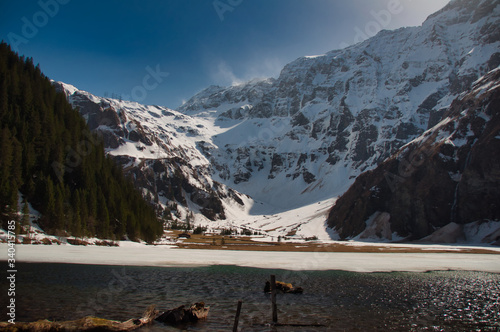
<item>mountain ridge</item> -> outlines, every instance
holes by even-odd
[[[398,152],[374,169],[361,175],[344,195],[340,197],[330,212],[328,219],[329,226],[338,230],[341,238],[352,238],[358,235],[381,239],[391,239],[393,233],[408,240],[455,242],[465,236],[463,227],[475,228],[477,233],[483,224],[493,227],[491,233],[486,233],[480,241],[488,243],[500,240],[500,231],[498,197],[500,197],[500,163],[496,153],[500,148],[500,112],[500,68],[497,68],[475,82],[471,90],[463,94],[452,103],[443,120],[420,137],[401,148]],[[490,222],[496,222],[496,228]]]
[[[286,65],[278,78],[257,86],[254,82],[226,88],[204,90],[180,107],[179,111],[192,115],[214,109],[220,121],[240,120],[255,123],[254,136],[258,138],[262,125],[257,119],[266,118],[276,122],[290,121],[278,130],[281,137],[275,140],[271,132],[277,131],[272,126],[262,134],[263,139],[252,140],[276,155],[264,161],[257,156],[250,163],[256,163],[258,171],[249,166],[248,157],[259,153],[249,146],[238,154],[226,154],[212,160],[219,168],[235,169],[232,174],[224,173],[220,180],[241,183],[249,181],[263,169],[260,165],[272,164],[266,170],[271,180],[276,177],[276,168],[287,168],[287,176],[296,179],[297,168],[280,164],[294,154],[294,166],[304,159],[302,152],[306,153],[306,159],[317,158],[334,172],[347,162],[356,175],[378,164],[403,145],[434,125],[442,115],[442,110],[476,79],[498,65],[498,34],[487,29],[498,20],[498,7],[494,1],[482,1],[480,8],[467,12],[473,1],[460,1],[450,4],[441,11],[432,16],[421,26],[381,32],[375,37],[343,50],[335,50],[321,56],[300,58]],[[492,5],[496,8],[486,17],[471,24],[478,10]],[[315,174],[318,181],[328,174],[320,175],[306,167],[301,174]],[[252,98],[246,98],[244,91],[252,91]],[[297,195],[308,187],[302,186]]]
[[[500,8],[498,1],[455,0],[428,18],[421,26],[381,32],[372,38],[342,50],[334,50],[320,56],[302,57],[286,65],[277,79],[255,80],[229,87],[211,86],[197,94],[176,110],[161,107],[87,96],[83,106],[74,96],[77,91],[67,89],[70,99],[90,121],[109,120],[111,125],[95,126],[105,138],[107,152],[122,160],[122,164],[142,179],[142,187],[162,209],[172,206],[182,220],[194,210],[196,219],[199,212],[213,203],[217,212],[207,211],[202,215],[211,220],[225,220],[224,225],[241,225],[240,219],[249,220],[244,227],[261,224],[257,219],[266,214],[284,213],[318,202],[324,202],[344,193],[359,175],[375,168],[399,149],[441,121],[449,105],[476,80],[500,64],[500,35],[498,31]],[[293,223],[302,225],[307,222],[296,220],[267,234],[289,234]],[[169,193],[173,188],[181,188],[177,196]],[[158,190],[157,181],[164,183],[163,189]],[[154,170],[162,169],[160,179]],[[210,197],[199,202],[195,197]],[[172,174],[182,174],[177,181]]]

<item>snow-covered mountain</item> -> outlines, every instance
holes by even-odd
[[[375,169],[359,176],[347,192],[339,198],[329,214],[328,223],[343,238],[355,238],[378,240],[393,240],[394,238],[435,242],[473,241],[500,244],[500,135],[500,68],[497,68],[475,82],[472,89],[458,97],[448,109],[443,120],[419,137],[403,147]]]
[[[499,41],[500,2],[491,0],[469,1],[453,1],[441,11],[429,17],[422,26],[381,32],[375,37],[346,49],[333,51],[325,55],[301,58],[285,66],[278,79],[251,82],[226,88],[211,86],[192,98],[178,110],[195,118],[214,117],[216,125],[229,127],[228,131],[206,143],[205,154],[213,166],[215,178],[245,193],[283,209],[287,209],[343,193],[358,174],[376,166],[399,148],[438,122],[447,106],[475,80],[500,64]]]
[[[102,137],[106,152],[122,165],[126,173],[132,177],[137,187],[141,189],[144,195],[157,205],[159,214],[163,212],[169,219],[171,213],[180,220],[192,219],[192,212],[199,213],[209,220],[226,219],[223,200],[236,206],[244,206],[243,197],[230,188],[213,180],[211,176],[209,161],[200,151],[201,142],[199,137],[212,137],[219,132],[213,124],[202,117],[194,118],[164,107],[142,105],[134,102],[98,97],[61,82],[54,82],[56,88],[65,92],[69,101],[74,107],[78,108],[92,130]]]
[[[226,220],[226,224],[267,231],[271,235],[295,234],[328,236],[325,230],[326,211],[335,198],[344,193],[361,173],[373,169],[403,146],[440,122],[448,106],[477,79],[500,64],[500,2],[496,0],[453,0],[443,9],[429,17],[421,26],[381,32],[374,37],[359,44],[318,56],[306,56],[286,65],[277,79],[256,80],[229,87],[211,86],[193,97],[177,110],[97,97],[62,83],[57,83],[67,94],[70,101],[79,108],[91,127],[102,134],[109,153],[117,158],[135,178],[138,186],[154,201],[178,211],[179,218],[185,218],[189,211],[200,212],[210,220]]]

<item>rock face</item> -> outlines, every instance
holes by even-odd
[[[157,207],[158,215],[171,219],[176,217],[183,220],[193,211],[201,213],[206,218],[213,221],[226,218],[223,201],[244,205],[237,192],[218,182],[212,180],[208,162],[198,148],[203,149],[204,144],[190,138],[201,137],[200,131],[206,130],[203,123],[197,122],[182,114],[164,107],[141,105],[137,103],[99,97],[60,82],[54,82],[55,87],[66,93],[68,99],[87,121],[91,130],[100,136],[107,152],[118,164],[122,165],[127,175],[132,177],[137,188]]]
[[[321,56],[303,57],[285,66],[277,80],[254,81],[231,87],[210,87],[196,95],[178,109],[185,114],[196,117],[214,116],[220,126],[235,127],[212,141],[213,145],[207,156],[213,166],[214,178],[260,200],[282,205],[274,196],[301,196],[301,202],[308,202],[321,197],[330,197],[344,192],[354,177],[366,170],[372,169],[394,153],[402,146],[439,122],[445,108],[461,93],[470,88],[472,82],[499,65],[500,35],[497,28],[500,24],[500,6],[496,0],[462,0],[452,2],[440,11],[429,17],[422,26],[381,32],[369,40],[342,50],[333,51]],[[267,179],[266,191],[275,195],[264,195],[262,188],[253,188],[250,183]]]
[[[352,238],[367,231],[367,221],[383,214],[385,220],[389,220],[390,232],[384,235],[379,233],[379,238],[389,238],[391,232],[410,240],[425,239],[441,242],[455,242],[463,236],[463,225],[473,222],[485,222],[489,220],[500,220],[500,132],[500,69],[495,69],[473,84],[473,88],[456,99],[446,111],[442,120],[434,127],[401,149],[392,157],[383,162],[380,166],[359,176],[351,187],[336,203],[330,212],[327,225],[336,229],[343,239]],[[488,242],[498,242],[498,238],[485,233]]]

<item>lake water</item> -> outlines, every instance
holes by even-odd
[[[70,320],[92,315],[110,319],[123,320],[140,317],[149,304],[156,304],[159,310],[164,310],[182,305],[202,301],[211,307],[207,321],[182,327],[185,331],[231,331],[238,300],[243,300],[239,331],[500,331],[500,275],[480,272],[378,273],[359,273],[336,271],[295,271],[260,269],[231,266],[218,266],[186,268],[134,267],[58,264],[38,264],[18,263],[16,298],[17,321],[31,321],[48,318],[52,320]],[[262,291],[271,274],[275,274],[277,280],[289,282],[304,288],[304,294],[281,294],[277,296],[279,322],[288,324],[323,325],[312,327],[271,327],[270,296]],[[155,324],[139,331],[178,331],[181,329]],[[4,309],[7,304],[6,278],[2,278],[0,304]],[[4,313],[1,320],[7,320]]]

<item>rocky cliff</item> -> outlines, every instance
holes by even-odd
[[[196,140],[191,139],[207,129],[202,122],[194,120],[176,111],[161,106],[146,106],[134,102],[98,97],[67,84],[55,82],[55,86],[66,93],[68,99],[74,107],[79,109],[91,129],[101,137],[107,152],[123,167],[126,173],[134,179],[135,184],[156,207],[158,213],[168,219],[175,217],[185,221],[192,212],[200,213],[210,220],[226,219],[222,200],[239,205],[244,205],[239,195],[233,190],[213,180],[209,171],[208,162],[198,149]]]
[[[474,228],[472,234],[477,233],[483,228],[490,227],[497,232],[484,233],[481,241],[490,243],[500,240],[498,228],[500,217],[500,110],[500,69],[496,69],[474,83],[472,89],[455,100],[446,111],[441,121],[418,138],[406,145],[393,156],[374,169],[359,176],[349,190],[339,198],[328,217],[328,225],[336,230],[343,239],[356,237],[393,240],[393,236],[410,240],[421,239],[440,242],[466,241],[466,234],[471,234],[471,230],[464,231],[465,227]],[[490,224],[496,221],[497,226]]]

